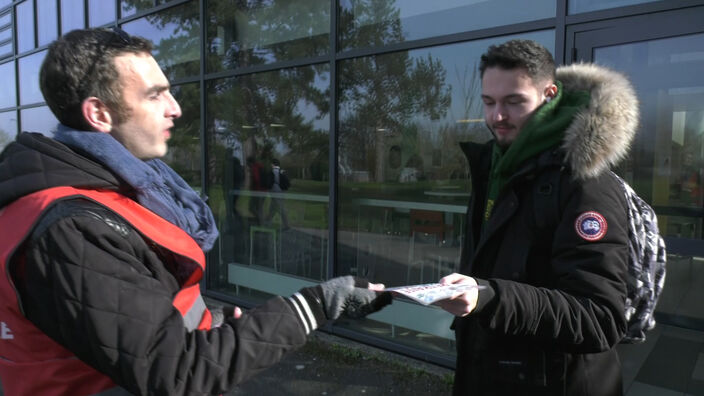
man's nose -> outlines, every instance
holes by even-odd
[[[175,119],[181,117],[182,113],[180,106],[176,100],[169,91],[168,96],[168,103],[166,111],[168,113],[166,114],[168,118],[173,118]]]
[[[495,122],[503,121],[507,118],[506,116],[505,107],[499,104],[496,104],[493,110],[491,115],[492,119],[491,120]]]

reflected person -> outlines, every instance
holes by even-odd
[[[0,155],[0,282],[2,327],[0,373],[4,395],[219,395],[280,360],[289,352],[303,345],[312,331],[343,314],[359,318],[388,303],[388,293],[376,294],[381,287],[347,275],[302,289],[290,297],[274,297],[245,313],[233,306],[211,311],[206,306],[198,288],[205,268],[204,252],[209,251],[218,237],[210,207],[161,159],[166,153],[175,120],[181,115],[181,108],[170,92],[169,82],[151,54],[150,42],[117,29],[90,29],[71,31],[50,45],[40,71],[40,87],[50,109],[61,123],[53,139],[38,133],[22,133]]]
[[[272,168],[271,172],[272,178],[272,183],[271,192],[276,193],[271,198],[267,217],[267,221],[270,222],[277,212],[279,214],[281,221],[281,227],[285,230],[289,228],[288,218],[284,204],[284,199],[275,195],[282,194],[288,187],[286,186],[282,187],[282,180],[285,176],[283,170],[281,169],[279,160],[275,157],[272,161]]]

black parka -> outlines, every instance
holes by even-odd
[[[482,225],[493,142],[482,144],[468,143],[462,145],[471,169],[473,193],[469,208],[460,272],[474,277],[487,288],[480,291],[477,309],[472,314],[454,321],[458,354],[454,394],[459,395],[618,395],[622,393],[620,362],[614,347],[624,335],[626,324],[624,314],[626,287],[628,230],[626,202],[620,186],[608,169],[626,153],[637,124],[637,103],[630,85],[619,74],[591,65],[576,65],[558,69],[558,77],[566,89],[587,89],[591,95],[590,105],[579,114],[568,128],[562,145],[525,162],[510,179],[496,200],[492,216]],[[578,218],[588,212],[596,212],[606,220],[606,231],[602,238],[593,241],[580,235]],[[615,121],[603,110],[612,104],[614,94],[629,105],[628,112],[611,111],[624,120],[617,128],[608,130]],[[601,140],[605,135],[612,138],[606,146]],[[625,86],[625,92],[612,91]]]
[[[232,318],[232,306],[222,315],[215,312],[219,326],[210,330],[187,331],[180,312],[172,305],[173,296],[181,289],[172,254],[153,245],[123,219],[105,207],[84,199],[71,199],[58,202],[44,213],[25,244],[18,249],[14,257],[22,257],[9,266],[25,316],[43,332],[88,364],[107,375],[118,385],[133,395],[196,395],[221,394],[281,359],[283,355],[306,343],[306,330],[300,316],[288,298],[276,297],[247,312],[239,319]],[[131,188],[102,165],[89,157],[40,134],[23,133],[0,154],[0,208],[29,193],[58,186],[115,190],[127,196],[133,195]],[[310,306],[318,317],[325,317],[319,304]]]

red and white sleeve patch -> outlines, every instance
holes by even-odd
[[[581,214],[574,223],[577,234],[582,238],[588,241],[597,241],[603,238],[607,232],[608,226],[606,219],[600,213],[593,211],[589,211]]]

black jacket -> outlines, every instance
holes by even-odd
[[[478,307],[472,314],[455,320],[458,357],[454,392],[458,395],[618,395],[622,393],[620,362],[614,347],[624,335],[626,322],[624,315],[626,288],[628,230],[625,198],[616,179],[607,170],[627,152],[637,124],[637,102],[628,82],[618,74],[590,65],[577,65],[558,69],[557,79],[562,81],[566,90],[585,89],[591,93],[591,104],[578,114],[566,131],[563,143],[559,148],[544,152],[523,164],[499,194],[491,217],[481,230],[493,141],[486,144],[462,144],[471,168],[473,192],[468,213],[465,243],[461,259],[461,272],[474,277],[487,288],[480,291]],[[604,237],[592,241],[577,232],[580,215],[594,211],[606,220]],[[557,196],[544,201],[540,194]],[[554,208],[544,202],[555,202]]]
[[[121,218],[103,206],[83,199],[71,199],[58,202],[47,211],[33,230],[29,239],[18,251],[26,264],[9,267],[26,317],[50,337],[74,353],[82,360],[110,377],[120,386],[135,394],[188,395],[219,394],[275,363],[286,353],[304,344],[306,340],[306,330],[290,299],[275,297],[236,320],[231,315],[231,306],[219,327],[206,331],[187,332],[180,313],[172,306],[172,300],[179,287],[178,274],[169,253],[152,245]],[[36,134],[23,133],[0,154],[0,207],[32,192],[55,186],[110,189],[131,197],[131,188],[86,154],[78,153],[55,141]],[[321,323],[324,314],[319,304],[310,306]]]

